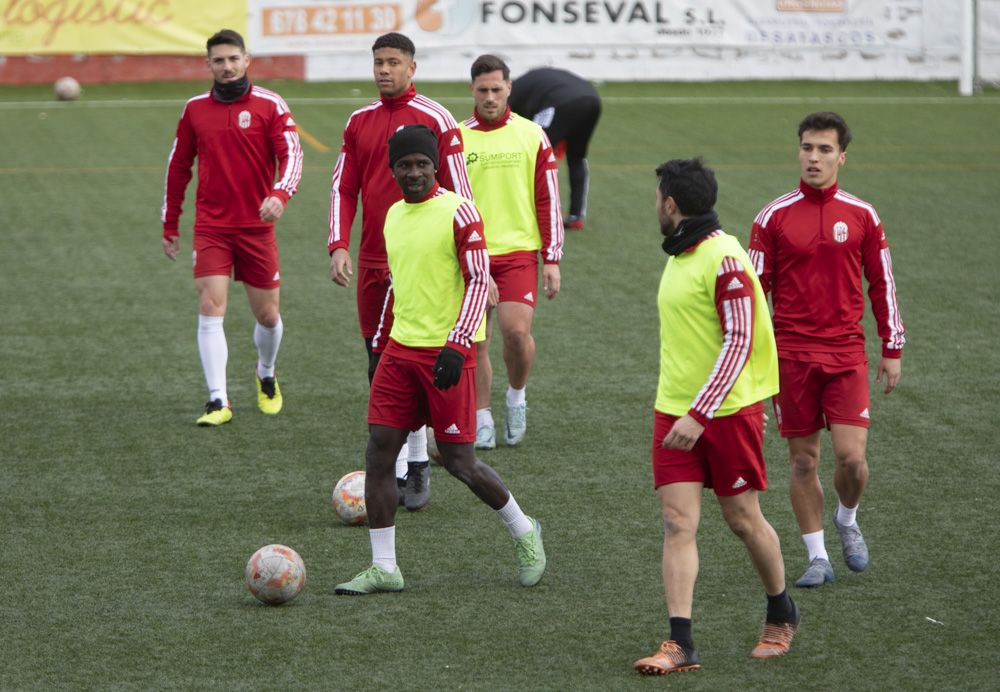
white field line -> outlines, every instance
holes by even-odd
[[[645,96],[635,95],[631,96],[603,96],[602,101],[607,104],[699,105],[753,104],[766,105],[820,103],[888,105],[979,105],[1000,106],[1000,97],[990,96],[967,97],[897,96],[802,96]],[[149,100],[127,99],[107,99],[103,100],[83,100],[75,102],[61,102],[49,100],[35,101],[0,101],[0,110],[25,110],[79,108],[181,108],[187,99],[161,99]],[[362,105],[373,100],[369,97],[329,97],[325,98],[286,98],[290,105]],[[439,102],[452,103],[471,103],[471,96],[428,96]]]

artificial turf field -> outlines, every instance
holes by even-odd
[[[170,264],[161,252],[159,218],[166,158],[184,99],[207,87],[200,83],[87,87],[80,103],[54,104],[48,86],[0,89],[2,221],[0,268],[4,315],[0,332],[0,574],[0,689],[661,689],[996,689],[1000,638],[998,454],[1000,246],[1000,95],[959,98],[954,84],[839,83],[604,84],[604,112],[589,153],[592,176],[587,229],[567,236],[561,294],[536,313],[537,360],[529,388],[529,434],[521,447],[481,453],[544,528],[549,570],[536,589],[518,587],[513,546],[505,527],[465,487],[435,466],[432,501],[423,512],[398,515],[397,549],[407,591],[365,598],[334,597],[332,588],[370,563],[367,531],[338,524],[329,505],[332,486],[344,473],[364,466],[367,361],[356,323],[354,292],[330,284],[325,246],[330,176],[346,117],[375,91],[369,83],[267,83],[285,96],[306,136],[303,184],[278,225],[285,334],[277,365],[286,407],[275,419],[258,414],[254,401],[252,321],[241,289],[235,285],[226,322],[234,422],[217,430],[193,426],[206,397],[195,341],[197,298],[186,260]],[[887,398],[872,386],[871,484],[858,514],[873,556],[866,573],[850,574],[839,557],[839,540],[827,521],[827,542],[838,580],[817,591],[792,590],[804,617],[789,656],[764,663],[748,659],[764,613],[764,596],[747,558],[707,493],[699,537],[701,570],[695,593],[694,634],[704,669],[664,679],[642,679],[630,667],[668,634],[659,565],[662,531],[648,463],[658,346],[655,293],[664,262],[653,204],[656,165],[669,158],[703,155],[718,174],[722,225],[745,242],[755,212],[797,183],[796,126],[808,111],[842,112],[855,132],[840,186],[875,205],[886,226],[907,338],[901,387]],[[275,541],[299,550],[309,571],[305,592],[286,608],[260,606],[243,587],[243,565],[255,549]],[[781,538],[790,584],[806,564],[788,498],[785,446],[772,426],[765,437],[771,485],[761,504]],[[460,120],[472,110],[465,85],[418,83],[422,92],[442,100]],[[829,445],[824,441],[823,477],[829,511],[835,506]],[[495,349],[495,398],[502,421],[503,363]],[[182,219],[182,243],[189,249],[194,183]],[[877,343],[868,319],[870,357],[877,360]]]

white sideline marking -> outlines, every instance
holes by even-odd
[[[609,104],[719,105],[732,104],[795,104],[818,103],[891,105],[905,104],[918,105],[1000,105],[1000,97],[990,96],[963,97],[959,96],[809,96],[805,97],[779,96],[602,96],[602,102]],[[0,101],[0,110],[84,108],[159,108],[163,107],[180,108],[186,102],[187,98],[140,100],[131,99],[83,100],[72,102],[61,102],[52,100],[30,101]],[[374,101],[373,97],[286,98],[286,103],[306,105],[362,105]],[[428,96],[436,101],[466,104],[469,100],[469,96]]]

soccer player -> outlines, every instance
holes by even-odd
[[[251,61],[241,34],[225,28],[207,40],[208,66],[214,78],[212,90],[188,100],[182,113],[169,157],[161,219],[163,228],[162,245],[167,258],[175,261],[180,251],[178,221],[195,157],[198,161],[198,179],[193,237],[193,272],[199,295],[198,347],[210,398],[197,422],[198,426],[218,426],[229,422],[233,415],[227,390],[226,372],[228,349],[223,323],[227,307],[230,276],[243,283],[256,322],[253,337],[258,353],[255,375],[258,407],[265,414],[276,415],[284,403],[275,373],[275,360],[284,331],[279,308],[279,259],[274,227],[297,188],[301,176],[303,156],[295,124],[284,100],[275,92],[252,85],[246,73]]]
[[[370,436],[366,454],[365,492],[373,565],[348,582],[335,586],[335,594],[357,595],[402,590],[405,583],[396,561],[394,519],[398,501],[393,472],[396,457],[409,431],[429,422],[434,428],[442,465],[496,512],[513,536],[519,561],[519,581],[524,586],[534,586],[542,577],[546,564],[539,522],[525,515],[496,472],[475,457],[475,356],[474,341],[482,336],[489,277],[489,259],[484,239],[484,224],[473,202],[442,188],[434,179],[439,160],[437,136],[423,125],[409,125],[394,133],[388,144],[388,161],[404,199],[391,206],[385,220],[384,237],[393,293],[391,331],[386,335],[388,320],[384,318],[372,341],[375,348],[385,347],[371,384],[368,417]]]
[[[361,332],[369,358],[368,378],[372,379],[379,356],[371,346],[380,319],[389,281],[383,233],[383,224],[388,207],[403,198],[386,165],[388,137],[403,125],[424,124],[436,134],[441,164],[436,177],[440,185],[468,199],[472,198],[465,165],[461,133],[453,116],[440,104],[416,93],[412,80],[416,68],[414,43],[400,33],[389,33],[378,37],[372,46],[375,81],[381,98],[352,113],[345,127],[343,144],[333,172],[329,221],[330,276],[334,283],[347,288],[353,275],[353,264],[349,253],[350,233],[360,193],[363,208],[358,267],[357,305]],[[421,428],[410,435],[407,447],[397,462],[396,472],[407,510],[418,510],[426,504],[430,495],[430,470],[428,459],[426,429]]]
[[[856,512],[869,475],[866,457],[867,430],[870,422],[870,401],[863,326],[864,300],[862,273],[867,281],[869,297],[883,346],[876,372],[876,383],[885,380],[885,395],[893,391],[900,379],[904,331],[898,308],[890,254],[881,220],[872,205],[838,188],[838,170],[844,165],[851,134],[846,122],[837,113],[819,112],[808,115],[798,126],[801,179],[798,188],[766,205],[753,222],[748,252],[765,291],[771,291],[779,358],[780,392],[774,401],[780,434],[789,441],[791,502],[808,552],[809,565],[795,585],[816,588],[836,578],[825,547],[823,524],[824,495],[818,474],[821,429],[829,428],[835,460],[834,483],[839,502],[832,521],[841,538],[843,557],[850,571],[861,572],[869,565],[868,549],[857,522]]]
[[[671,634],[653,655],[635,661],[634,668],[643,675],[688,671],[701,667],[692,636],[692,601],[698,566],[696,538],[703,488],[713,488],[728,526],[743,543],[768,597],[764,630],[750,656],[770,659],[787,653],[800,620],[799,610],[785,589],[783,560],[777,535],[760,510],[758,494],[768,486],[762,448],[764,417],[763,400],[777,391],[778,380],[775,342],[765,298],[750,261],[737,240],[720,229],[714,206],[718,194],[714,173],[697,160],[671,160],[657,168],[656,206],[668,259],[659,285],[658,302],[660,317],[660,375],[655,405],[652,460],[654,484],[661,500],[664,531],[662,573]]]
[[[481,55],[471,66],[471,89],[475,103],[473,115],[462,124],[468,170],[476,202],[487,229],[486,239],[490,257],[490,272],[497,291],[496,311],[503,340],[503,356],[507,371],[505,444],[517,445],[526,434],[526,386],[535,355],[535,344],[531,330],[538,289],[538,257],[541,253],[543,289],[550,300],[560,291],[560,263],[564,234],[560,208],[556,158],[542,127],[510,111],[507,101],[511,91],[509,68],[502,59],[492,55]],[[491,408],[492,367],[489,354],[495,311],[487,309],[486,339],[476,343],[477,426],[476,449],[493,449],[496,445],[496,430]]]
[[[565,227],[580,231],[585,227],[589,184],[589,169],[587,161],[588,146],[601,114],[601,100],[596,90],[590,82],[568,71],[554,68],[539,68],[527,72],[514,81],[509,100],[511,110],[532,120],[543,127],[560,160],[565,154],[569,171],[570,193],[569,212],[565,220]]]

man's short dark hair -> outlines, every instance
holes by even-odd
[[[493,72],[500,71],[504,80],[510,80],[510,71],[508,65],[500,58],[494,55],[489,54],[485,54],[478,57],[473,63],[470,70],[472,82],[480,75]]]
[[[397,49],[410,56],[411,60],[415,55],[415,46],[411,39],[401,33],[391,32],[379,36],[375,41],[372,47],[373,53],[378,50],[384,48],[392,48]]]
[[[243,37],[236,31],[229,29],[222,29],[208,39],[206,43],[206,49],[209,53],[213,47],[217,45],[232,45],[238,47],[243,53],[247,53]]]
[[[655,170],[659,180],[659,189],[663,198],[673,197],[681,214],[685,216],[698,216],[712,211],[717,199],[718,186],[713,170],[705,166],[701,157],[693,159],[673,159],[662,164]]]
[[[809,130],[816,131],[835,129],[837,132],[839,145],[841,150],[845,152],[852,139],[851,131],[843,118],[838,114],[834,112],[815,112],[806,116],[799,125],[798,132],[800,142],[804,132]]]

